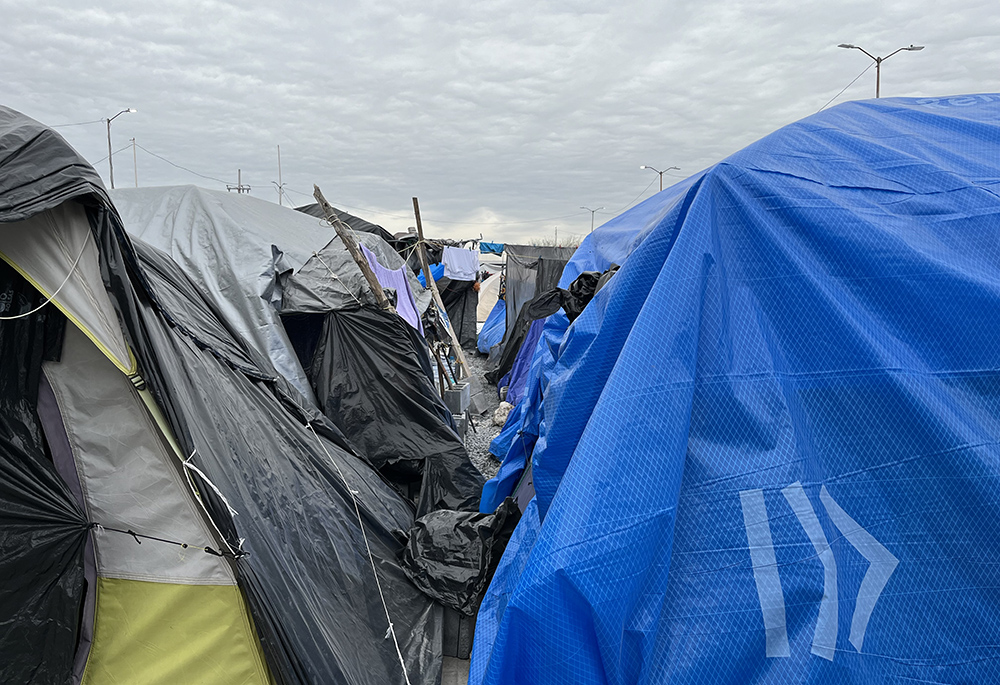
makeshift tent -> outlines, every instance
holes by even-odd
[[[203,295],[248,346],[267,343],[290,377],[307,384],[301,403],[304,413],[320,408],[350,443],[391,481],[419,501],[418,516],[439,508],[475,510],[483,478],[470,460],[450,414],[434,388],[423,344],[398,315],[373,311],[370,287],[338,236],[329,241],[330,230],[301,213],[245,196],[190,187],[116,190],[113,196],[129,233],[178,256],[186,275],[203,288]],[[403,268],[403,260],[377,236],[361,233],[357,238],[388,270]],[[310,243],[320,249],[309,256]]]
[[[1000,517],[1000,352],[991,322],[1000,320],[1000,94],[948,98],[890,99],[842,104],[782,129],[681,184],[658,194],[587,237],[563,276],[564,287],[581,270],[623,266],[572,325],[552,315],[536,351],[520,433],[507,459],[531,455],[536,499],[522,518],[479,613],[470,683],[645,682],[698,683],[994,682],[999,678],[998,641]]]
[[[312,394],[304,372],[279,321],[279,311],[322,313],[331,309],[375,302],[363,277],[332,228],[322,220],[250,196],[203,189],[193,186],[119,189],[112,194],[129,234],[167,253],[193,279],[251,352],[261,349],[281,376],[311,404]],[[380,236],[360,231],[355,237],[377,255],[387,269],[397,269],[404,263]],[[414,280],[410,282],[421,312],[429,305],[430,297]]]
[[[394,532],[412,526],[412,509],[349,445],[331,422],[293,401],[266,354],[249,346],[211,299],[163,252],[129,239],[95,171],[53,131],[12,110],[0,107],[0,315],[19,318],[0,321],[0,364],[6,365],[0,397],[0,669],[0,681],[15,683],[232,683],[407,682],[436,683],[440,676],[441,610],[409,582],[396,558],[402,547]]]

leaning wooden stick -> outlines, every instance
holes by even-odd
[[[443,302],[431,273],[425,247],[418,201],[417,197],[412,197],[418,236],[418,246],[421,263],[424,272],[427,285],[431,290],[433,300],[441,315],[445,326],[449,333],[456,360],[463,376],[467,378],[471,376],[467,362],[456,334],[447,315]],[[456,380],[460,380],[460,377],[456,376]]]
[[[332,207],[326,200],[318,186],[314,185],[314,197],[322,208],[328,220],[331,224],[365,277],[375,297],[377,303],[382,309],[393,310],[393,308],[371,268],[367,260],[361,252],[350,230],[336,214]]]

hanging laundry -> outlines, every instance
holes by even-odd
[[[466,281],[473,281],[477,279],[479,268],[479,253],[456,247],[444,247],[442,262],[445,267],[445,276],[453,280]]]

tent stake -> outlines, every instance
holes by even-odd
[[[431,274],[429,263],[426,252],[419,207],[417,197],[412,197],[418,237],[419,254],[427,285],[431,289],[432,297],[444,324],[449,333],[456,360],[465,378],[471,377],[468,365],[465,356],[458,339],[449,319],[435,282]],[[460,377],[456,375],[455,381],[460,380]]]
[[[318,186],[314,184],[314,197],[320,205],[338,235],[362,272],[370,287],[380,308],[387,310],[394,311],[370,266],[360,251],[357,243],[349,230],[335,213],[332,207],[326,200]]]

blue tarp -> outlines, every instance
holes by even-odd
[[[430,265],[431,274],[435,282],[439,280],[443,277],[445,268],[443,263],[439,263]],[[418,273],[417,277],[421,285],[427,287],[425,274],[422,268]]]
[[[470,683],[773,683],[998,682],[1000,671],[1000,353],[995,329],[1000,319],[1000,94],[952,98],[892,99],[846,103],[786,127],[696,176],[655,196],[587,237],[563,276],[618,260],[624,266],[570,327],[560,315],[550,317],[532,363],[520,431],[507,457],[531,440],[537,514],[523,517],[480,610]]]
[[[543,330],[544,320],[540,319],[533,321],[530,325],[510,371],[500,380],[499,387],[508,387],[506,401],[512,404],[518,404],[523,396],[529,370],[537,344]]]
[[[480,241],[479,246],[480,252],[484,254],[491,254],[502,255],[505,248],[505,243],[495,243]]]
[[[477,349],[484,354],[488,354],[491,348],[496,344],[502,341],[506,328],[506,302],[502,299],[498,299],[483,325],[479,333],[477,340]]]

